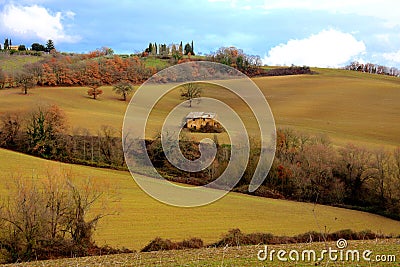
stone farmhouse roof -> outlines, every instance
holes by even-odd
[[[216,117],[216,113],[208,112],[190,112],[186,117],[186,119],[215,119]]]

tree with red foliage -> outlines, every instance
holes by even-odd
[[[104,92],[98,88],[102,85],[100,80],[93,78],[94,79],[90,79],[87,83],[87,85],[90,89],[87,92],[89,96],[93,97],[94,101],[95,100],[98,98],[96,97],[100,95]]]

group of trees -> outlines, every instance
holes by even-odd
[[[335,149],[325,137],[313,136],[286,129],[280,129],[277,133],[277,146],[274,162],[268,175],[259,189],[253,193],[259,196],[287,199],[353,208],[376,213],[400,220],[400,148],[390,151],[382,149],[372,150],[351,144]],[[169,179],[180,182],[196,185],[204,185],[217,178],[225,169],[230,157],[230,147],[218,144],[218,137],[214,138],[218,150],[216,157],[210,166],[202,171],[194,173],[189,173],[177,169],[169,163],[162,151],[161,138],[147,141],[148,154],[155,167]],[[252,178],[260,153],[257,142],[251,138],[251,151],[249,161],[245,172],[234,190],[240,192],[248,194],[248,186]],[[198,143],[185,138],[180,144],[182,153],[189,159],[195,159],[199,157]],[[140,164],[141,153],[139,150],[135,156]]]
[[[370,63],[360,63],[356,61],[354,61],[345,67],[345,69],[350,70],[362,72],[377,74],[381,74],[386,75],[399,77],[400,75],[400,70],[394,67],[389,67],[381,65]]]
[[[101,187],[90,180],[76,182],[70,173],[64,171],[58,172],[49,171],[39,182],[34,179],[29,180],[21,177],[14,177],[14,184],[11,188],[7,198],[2,198],[0,202],[0,263],[6,262],[11,263],[26,261],[64,257],[73,257],[91,255],[93,250],[100,249],[93,241],[92,236],[98,221],[103,217],[107,215],[104,208],[101,213],[91,214],[90,220],[88,214],[94,205],[99,205],[102,198],[108,198],[113,196],[105,191],[107,187]],[[103,252],[107,253],[107,249]]]
[[[11,50],[12,45],[12,41],[10,37],[10,40],[9,38],[5,38],[3,46],[4,51],[5,50]],[[1,45],[0,47],[1,49]]]
[[[64,112],[53,104],[52,106],[41,106],[29,112],[10,112],[3,115],[0,122],[0,147],[6,148],[44,158],[87,165],[104,166],[119,168],[124,166],[124,159],[120,134],[114,129],[110,127],[104,126],[96,133],[92,134],[86,129],[69,129],[68,125]]]
[[[261,58],[258,56],[248,55],[244,53],[242,49],[239,49],[235,47],[221,47],[214,53],[207,56],[206,59],[207,60],[231,66],[245,73],[251,68],[259,68],[262,63]]]
[[[111,215],[106,206],[101,206],[101,212],[88,214],[94,205],[109,204],[117,198],[109,185],[95,183],[91,180],[76,179],[67,171],[49,171],[40,180],[33,176],[31,180],[24,177],[13,177],[14,185],[10,187],[9,196],[0,198],[0,263],[23,261],[64,257],[93,255],[101,253],[116,253],[121,251],[97,246],[92,238],[97,222],[106,215]],[[95,137],[88,134],[84,135],[82,130],[74,132],[75,136],[68,134],[68,128],[64,112],[56,106],[42,106],[26,113],[8,113],[2,116],[0,123],[0,147],[8,148],[44,158],[88,164],[95,161],[97,166],[105,165],[110,166],[115,162],[120,166],[123,158],[121,141],[115,142],[121,138],[114,138],[114,132],[108,127],[104,127]]]
[[[156,41],[154,44],[150,42],[148,47],[145,49],[144,54],[146,55],[150,54],[151,55],[162,56],[166,57],[171,56],[175,58],[180,57],[177,59],[181,59],[183,54],[184,55],[195,55],[194,49],[194,45],[193,41],[190,43],[186,43],[184,47],[182,42],[182,40],[179,45],[175,44],[171,44],[167,46],[165,43],[157,45]]]
[[[34,51],[41,52],[39,51],[48,52],[55,50],[54,42],[51,39],[47,41],[46,45],[44,45],[37,43],[33,43],[31,46],[31,50]],[[4,44],[3,48],[5,49],[3,50],[11,50],[12,44],[12,40],[8,38],[5,38]],[[26,46],[23,44],[22,44],[18,46],[18,51],[23,51],[27,50]],[[0,47],[1,49],[1,44]]]
[[[28,89],[38,85],[41,86],[86,86],[90,87],[88,94],[95,98],[100,92],[99,87],[103,85],[114,85],[118,84],[118,92],[121,92],[125,100],[126,94],[122,92],[126,89],[131,90],[131,86],[126,87],[129,84],[141,84],[157,71],[151,67],[146,67],[145,63],[136,57],[122,58],[118,56],[102,56],[96,57],[98,53],[90,53],[86,55],[76,55],[72,56],[59,54],[56,54],[41,61],[23,66],[22,70],[16,71],[11,73],[0,70],[0,89],[6,86],[11,87],[22,87],[24,92],[27,93]],[[121,91],[121,85],[125,85],[124,90]]]
[[[47,45],[43,45],[39,43],[33,43],[31,46],[31,50],[36,51],[40,51],[49,52],[53,50],[55,50],[54,42],[52,40],[48,40],[46,44]]]
[[[333,205],[340,205],[354,207],[399,219],[400,209],[400,147],[392,151],[388,151],[383,149],[369,150],[363,147],[351,144],[335,149],[326,138],[297,133],[291,130],[277,130],[277,149],[273,167],[264,184],[271,192],[278,193],[286,198],[301,201],[307,201]]]

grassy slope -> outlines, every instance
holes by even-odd
[[[28,111],[38,106],[43,105],[56,104],[62,108],[65,112],[71,129],[82,127],[89,129],[92,133],[96,133],[100,129],[101,125],[110,125],[120,130],[122,126],[123,116],[128,102],[121,101],[119,96],[112,92],[112,87],[103,87],[104,94],[100,96],[98,100],[94,100],[87,95],[88,88],[84,87],[56,87],[54,88],[34,88],[29,91],[28,95],[22,95],[20,90],[16,89],[9,89],[0,91],[0,95],[1,101],[0,114],[9,111]]]
[[[398,78],[339,70],[317,69],[318,75],[309,75],[257,78],[253,80],[259,86],[268,99],[278,127],[293,127],[297,129],[326,134],[333,139],[336,144],[342,144],[349,141],[364,143],[370,145],[377,145],[398,146],[400,142],[400,128],[397,122],[400,115],[400,79]],[[111,125],[117,129],[121,129],[124,113],[128,102],[119,101],[119,97],[112,92],[112,87],[103,87],[104,94],[95,102],[86,95],[87,88],[60,88],[35,88],[26,96],[21,95],[18,89],[0,91],[0,114],[10,110],[29,109],[42,103],[55,103],[65,110],[72,127],[82,127],[89,128],[94,134],[103,125]],[[150,129],[156,129],[160,124],[170,108],[179,102],[178,91],[163,99],[149,124]],[[204,96],[211,96],[223,99],[229,104],[234,105],[242,116],[250,116],[248,109],[242,105],[237,105],[238,101],[233,96],[221,91],[216,91],[210,88],[204,90]],[[254,126],[250,123],[250,132]]]
[[[1,164],[0,169],[0,195],[7,194],[7,186],[13,183],[11,175],[28,178],[35,177],[42,178],[45,173],[61,170],[69,170],[76,179],[91,177],[97,182],[106,187],[112,184],[116,186],[119,192],[120,202],[116,204],[110,204],[110,208],[119,212],[119,215],[107,217],[98,225],[98,230],[95,237],[98,244],[108,244],[119,247],[123,246],[134,249],[140,249],[151,240],[158,236],[175,240],[181,240],[185,238],[196,237],[202,238],[206,243],[216,241],[224,233],[233,228],[239,228],[245,232],[269,232],[279,235],[292,235],[306,232],[311,230],[323,231],[325,227],[330,232],[346,228],[357,230],[369,229],[376,232],[400,234],[400,222],[366,213],[337,208],[289,201],[277,200],[256,197],[235,193],[231,193],[215,203],[200,208],[177,208],[160,203],[146,195],[136,184],[129,173],[58,163],[0,149]]]
[[[168,60],[162,60],[154,57],[148,56],[150,57],[143,58],[143,60],[147,67],[152,67],[156,69],[162,69],[170,66],[170,62],[169,64]]]
[[[278,126],[289,126],[318,133],[325,133],[338,143],[342,143],[350,140],[373,144],[386,145],[400,145],[400,128],[397,122],[400,115],[400,78],[339,70],[323,69],[317,69],[318,75],[311,75],[263,78],[253,79],[264,91],[269,101]]]
[[[20,70],[25,64],[34,63],[38,61],[42,60],[45,58],[43,56],[39,56],[21,55],[6,55],[2,53],[0,55],[0,66],[2,70],[7,72],[12,73],[15,71]]]

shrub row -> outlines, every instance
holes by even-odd
[[[359,232],[348,229],[341,230],[331,233],[320,233],[313,231],[291,237],[285,236],[276,236],[270,233],[250,233],[248,234],[244,233],[239,229],[232,229],[219,240],[218,241],[208,245],[204,245],[204,242],[198,238],[193,238],[179,242],[174,242],[168,239],[163,239],[158,237],[151,241],[140,252],[145,252],[167,250],[194,249],[206,247],[216,247],[256,245],[264,244],[265,245],[290,244],[315,242],[334,241],[342,238],[348,240],[369,240],[379,238],[392,238],[394,237],[375,233],[369,230],[359,231]]]

